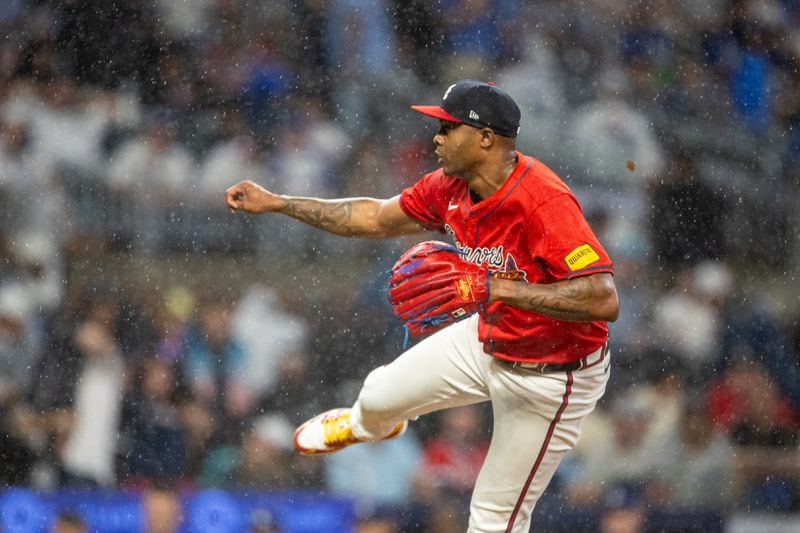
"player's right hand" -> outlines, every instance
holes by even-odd
[[[275,211],[281,207],[284,203],[280,196],[274,194],[255,183],[249,180],[245,180],[238,183],[227,189],[225,194],[227,206],[232,212],[241,211],[258,214]]]

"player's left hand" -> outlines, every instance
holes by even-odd
[[[420,336],[435,332],[474,313],[489,300],[488,280],[490,273],[486,267],[464,261],[455,247],[441,241],[427,241],[416,245],[403,254],[392,269],[389,291],[389,300],[394,308],[394,314],[406,323],[409,335]]]
[[[276,211],[285,205],[285,200],[252,181],[246,180],[238,183],[227,189],[225,194],[227,207],[233,212],[240,211],[259,214]]]

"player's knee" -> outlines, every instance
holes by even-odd
[[[378,414],[387,412],[391,410],[388,401],[390,397],[388,393],[392,388],[384,382],[385,368],[382,366],[375,369],[367,376],[358,397],[358,401],[362,410],[365,414],[372,413]]]

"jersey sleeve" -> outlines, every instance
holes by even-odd
[[[613,272],[613,265],[611,260],[587,222],[575,198],[569,194],[559,194],[540,205],[534,213],[539,231],[531,233],[529,245],[533,255],[546,263],[551,275],[556,279],[567,279],[602,272]]]
[[[407,215],[418,221],[427,229],[444,233],[444,213],[446,212],[448,195],[444,192],[447,187],[446,180],[440,171],[424,175],[419,181],[402,192],[400,198],[400,207]]]

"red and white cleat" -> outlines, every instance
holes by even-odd
[[[304,455],[323,455],[333,453],[353,444],[370,441],[354,436],[351,430],[350,421],[351,408],[337,408],[325,412],[310,419],[297,428],[294,434],[294,447],[297,452]],[[406,431],[408,424],[406,420],[397,424],[393,430],[386,436],[378,440],[389,440],[400,436]]]

